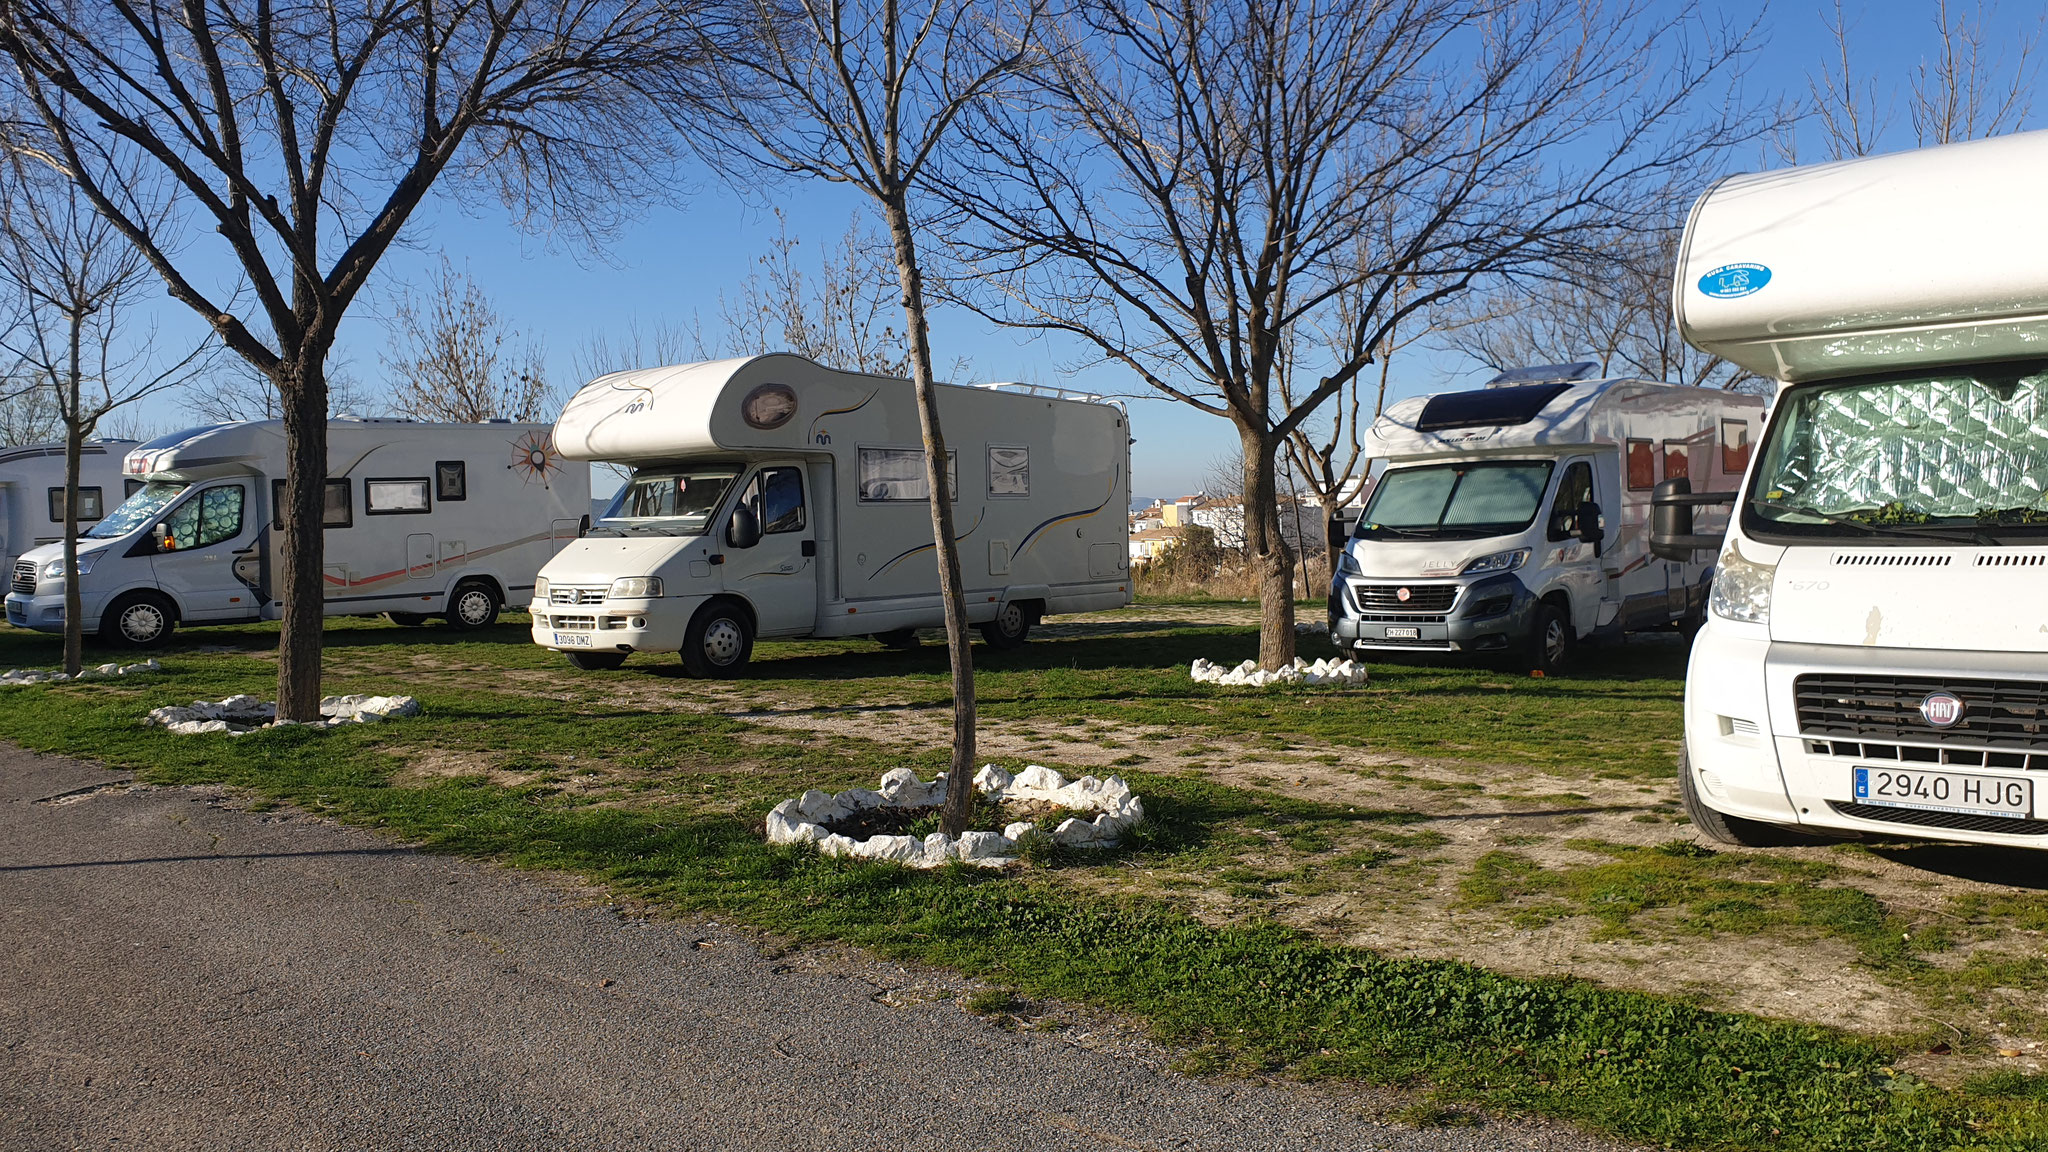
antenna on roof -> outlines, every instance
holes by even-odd
[[[1598,370],[1599,364],[1590,360],[1570,363],[1531,366],[1503,371],[1487,382],[1486,388],[1519,387],[1529,385],[1580,381],[1592,377]]]

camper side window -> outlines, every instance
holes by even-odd
[[[325,482],[322,528],[346,528],[352,526],[352,499],[350,482],[345,479],[330,479]],[[273,528],[280,531],[284,528],[285,484],[284,480],[273,480],[272,487]]]
[[[1592,471],[1588,463],[1581,461],[1569,465],[1560,482],[1550,517],[1549,539],[1556,541],[1572,538],[1580,531],[1579,515],[1581,507],[1594,499]]]
[[[1627,459],[1627,485],[1630,491],[1649,490],[1656,484],[1655,465],[1655,447],[1652,441],[1645,439],[1630,439],[1626,441]]]
[[[462,461],[438,461],[436,465],[436,499],[444,501],[461,501],[466,499],[466,464]]]
[[[242,531],[245,490],[241,485],[226,485],[207,489],[180,506],[164,523],[163,551],[176,551],[203,547],[233,539]]]
[[[993,496],[1028,496],[1030,492],[1029,450],[1025,447],[1011,447],[990,445],[988,449],[988,495]]]
[[[98,487],[80,487],[79,494],[78,518],[80,522],[89,522],[103,519],[103,508],[102,489]],[[52,522],[63,522],[65,515],[64,490],[61,486],[48,489],[49,511]]]
[[[923,450],[911,448],[863,448],[859,449],[858,498],[860,502],[921,502],[928,499]],[[948,492],[953,502],[958,500],[957,451],[948,449]]]
[[[806,525],[805,507],[800,470],[793,468],[769,468],[757,473],[747,486],[741,500],[754,514],[763,534],[801,531]]]
[[[1751,450],[1750,439],[1750,426],[1746,420],[1724,420],[1720,422],[1722,472],[1732,476],[1741,476],[1746,470]]]
[[[1664,464],[1664,478],[1668,480],[1675,478],[1689,478],[1689,448],[1685,441],[1668,440],[1663,442]]]
[[[124,480],[124,488],[123,497],[124,501],[145,487],[145,483],[140,480],[130,478]]]
[[[424,478],[374,478],[365,480],[365,510],[368,515],[425,514],[431,511],[430,482]]]

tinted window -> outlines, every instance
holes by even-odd
[[[204,490],[178,507],[166,521],[165,552],[204,547],[234,538],[241,532],[246,489],[239,485],[227,485]]]
[[[800,531],[805,527],[806,519],[801,474],[796,468],[764,469],[751,480],[742,499],[755,515],[764,534]]]
[[[79,489],[80,495],[78,518],[81,522],[97,521],[104,518],[102,492],[100,487],[83,487]],[[54,487],[48,490],[49,511],[52,522],[61,523],[65,517],[64,488]]]
[[[428,479],[393,478],[389,479],[369,479],[365,481],[366,500],[365,507],[367,514],[424,514],[431,510]]]
[[[325,482],[323,510],[323,528],[344,528],[352,526],[352,492],[350,482],[345,479],[330,479]],[[284,525],[285,481],[275,479],[272,483],[273,493],[272,527],[281,531]]]
[[[1582,505],[1593,500],[1593,480],[1590,464],[1580,461],[1569,465],[1561,481],[1550,518],[1549,539],[1564,540],[1575,536],[1581,529],[1579,511]]]
[[[466,463],[461,461],[442,461],[436,463],[436,498],[445,501],[460,501],[466,499]]]

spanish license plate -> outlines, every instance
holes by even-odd
[[[1386,639],[1419,639],[1419,628],[1413,627],[1386,627],[1384,633]]]
[[[1895,768],[1857,767],[1852,769],[1852,789],[1856,802],[1872,805],[2020,819],[2030,818],[2033,811],[2033,780],[1950,772]]]
[[[587,633],[564,632],[558,632],[553,633],[556,646],[560,648],[574,647],[583,648],[594,648],[593,637]]]

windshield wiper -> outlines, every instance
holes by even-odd
[[[1362,530],[1391,532],[1402,536],[1414,538],[1432,538],[1432,532],[1425,530],[1399,527],[1374,523],[1362,525]]]
[[[1906,538],[1930,538],[1986,546],[1995,546],[1997,541],[1988,534],[1980,530],[1954,532],[1940,526],[1902,525],[1880,525],[1803,506],[1771,505],[1774,510],[1815,517],[1829,524],[1858,529],[1868,534],[1896,536]]]

